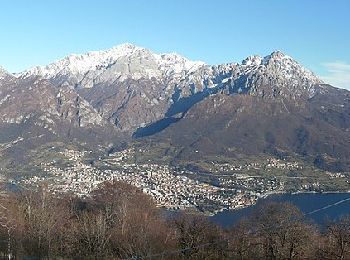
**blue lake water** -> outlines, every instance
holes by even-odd
[[[230,227],[240,219],[243,217],[248,216],[257,207],[262,204],[270,201],[289,202],[295,205],[312,220],[318,224],[321,225],[327,222],[327,220],[333,220],[339,218],[341,215],[350,214],[350,193],[306,193],[302,194],[290,194],[272,195],[258,201],[256,205],[238,210],[226,211],[221,212],[210,218],[214,222],[224,227]]]

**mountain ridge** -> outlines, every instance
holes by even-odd
[[[264,74],[270,75],[273,84],[288,85],[284,81],[297,81],[296,85],[301,85],[309,91],[313,84],[322,82],[317,77],[291,58],[278,51],[264,57],[255,56],[255,62],[248,61],[249,57],[241,63],[232,63],[217,65],[207,65],[202,62],[191,61],[177,54],[156,54],[144,48],[129,44],[123,44],[104,51],[91,52],[81,55],[71,55],[44,67],[37,67],[19,74],[19,78],[44,77],[56,86],[65,85],[71,86],[97,110],[104,119],[114,124],[120,131],[133,132],[138,128],[157,122],[168,115],[176,107],[182,113],[192,106],[193,102],[197,102],[209,94],[221,91],[225,91],[230,94],[238,94],[250,91],[260,95],[276,95],[277,90],[264,90],[260,94],[258,89],[254,89],[256,85],[261,84],[269,85],[271,82],[257,82],[264,80],[269,80]],[[294,91],[281,94],[290,95],[301,94]],[[185,99],[186,107],[180,108]],[[140,116],[136,116],[141,110],[145,111]]]
[[[347,148],[342,146],[340,138],[348,140],[349,117],[348,92],[331,87],[291,57],[280,51],[275,51],[263,57],[256,55],[249,56],[240,63],[230,63],[215,65],[208,65],[202,62],[191,61],[177,54],[156,54],[147,49],[129,44],[123,44],[104,51],[97,51],[79,55],[71,55],[46,66],[34,68],[13,76],[1,71],[6,79],[1,80],[0,101],[0,112],[3,124],[21,124],[31,121],[63,139],[74,135],[78,142],[87,133],[100,136],[102,141],[108,146],[113,136],[119,136],[117,142],[131,143],[133,139],[151,136],[155,142],[162,142],[166,139],[173,140],[172,143],[180,145],[179,149],[191,151],[189,144],[196,144],[205,150],[195,149],[204,154],[214,147],[216,152],[226,155],[230,155],[228,144],[237,147],[229,149],[247,153],[298,154],[307,156],[309,161],[318,156],[325,157],[330,156],[336,160],[347,161]],[[309,136],[316,134],[319,128],[325,132],[320,138],[326,143],[329,136],[337,135],[336,140],[329,145],[322,145]],[[244,133],[255,132],[254,124],[262,126],[261,132],[254,136]],[[203,131],[206,127],[214,132],[221,132],[221,136]],[[276,126],[279,130],[271,128],[266,122]],[[195,133],[201,133],[202,139],[198,139]],[[193,156],[194,152],[188,152],[187,156]],[[110,136],[104,135],[107,128]],[[331,148],[336,144],[341,149]],[[294,121],[292,125],[286,119]],[[316,148],[321,146],[319,154]],[[221,143],[220,138],[227,141]],[[276,138],[277,134],[284,137]]]
[[[180,55],[173,53],[156,54],[145,48],[127,43],[125,44],[117,45],[107,50],[101,51],[94,51],[83,54],[72,54],[45,66],[37,66],[18,74],[19,77],[24,78],[32,76],[40,76],[47,79],[51,79],[57,77],[57,74],[62,74],[63,76],[70,73],[79,78],[80,74],[85,74],[94,71],[101,71],[102,74],[104,69],[105,70],[121,63],[127,63],[129,64],[127,68],[117,68],[121,72],[119,76],[123,76],[127,75],[134,79],[138,79],[142,77],[150,77],[157,76],[156,69],[166,74],[172,73],[176,74],[181,73],[185,70],[190,71],[205,64],[204,62],[198,61],[191,61]],[[135,71],[130,71],[130,64],[134,64],[138,62],[141,64],[145,61],[145,66],[149,66],[149,71],[137,71],[137,67],[134,68]],[[133,58],[139,59],[139,61],[130,61]]]

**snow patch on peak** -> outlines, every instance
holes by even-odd
[[[0,80],[2,80],[6,78],[7,79],[13,78],[14,80],[15,76],[14,75],[10,73],[1,66],[0,67]]]
[[[286,59],[293,60],[293,58],[285,54],[281,51],[278,50],[271,53],[271,54],[264,57],[262,57],[259,55],[253,55],[249,56],[241,62],[242,65],[251,66],[266,65],[273,61]]]
[[[149,49],[130,43],[124,43],[116,45],[109,49],[105,50],[105,51],[109,52],[107,51],[117,50],[119,52],[127,53],[136,50],[147,50]]]
[[[248,56],[247,58],[242,61],[242,65],[250,66],[253,65],[261,65],[262,59],[262,57],[258,55],[251,55],[253,56]]]
[[[294,62],[296,62],[292,57],[285,54],[281,51],[277,50],[271,53],[271,54],[266,56],[262,59],[262,63],[265,64],[270,64],[268,63],[278,60],[276,61],[286,60],[290,60]]]
[[[165,71],[169,69],[173,68],[174,72],[176,73],[180,73],[184,71],[191,72],[192,72],[205,65],[205,63],[201,61],[192,61],[176,53],[164,53],[166,54],[155,55],[159,63],[160,67],[161,70]]]
[[[163,54],[156,54],[145,48],[139,47],[129,43],[119,45],[115,46],[110,49],[102,51],[94,51],[83,54],[73,54],[46,66],[39,66],[20,73],[21,78],[33,76],[40,76],[47,79],[64,79],[73,84],[77,84],[82,80],[89,81],[89,84],[82,84],[86,86],[91,86],[93,80],[112,68],[109,74],[108,79],[114,74],[121,80],[128,78],[138,79],[144,77],[148,78],[159,77],[163,74],[168,75],[181,75],[185,73],[195,71],[206,63],[198,61],[191,61],[175,53]]]
[[[273,51],[270,55],[271,57],[276,58],[292,58],[281,51],[279,50],[275,50],[277,51]]]
[[[290,56],[289,56],[278,50],[273,52],[269,55],[264,57],[261,63],[266,66],[269,70],[279,74],[284,77],[291,79],[291,78],[295,79],[299,78],[299,79],[309,83],[310,84],[319,84],[323,83],[314,73],[304,67]]]
[[[131,55],[136,51],[143,49],[130,44],[123,44],[114,47],[108,50],[102,51],[92,51],[85,54],[72,54],[60,60],[54,62],[46,66],[38,66],[21,73],[21,77],[27,77],[33,75],[37,75],[41,76],[45,78],[50,78],[55,76],[58,74],[65,75],[70,74],[84,74],[89,71],[99,69],[105,67],[119,59],[121,57]]]
[[[0,75],[9,74],[1,65],[0,67]]]

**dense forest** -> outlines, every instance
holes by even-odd
[[[80,198],[73,195],[56,195],[49,192],[44,186],[36,191],[23,190],[13,193],[2,191],[0,207],[0,258],[13,259],[163,259],[350,259],[350,217],[345,216],[335,222],[330,221],[326,227],[319,227],[306,218],[300,210],[293,205],[286,203],[270,203],[264,205],[229,229],[223,229],[211,222],[204,216],[183,212],[170,217],[162,210],[156,207],[150,198],[137,189],[127,184],[114,182],[116,183],[103,183],[89,198]]]

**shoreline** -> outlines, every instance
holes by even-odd
[[[284,193],[287,194],[295,195],[302,194],[334,194],[345,193],[349,193],[350,195],[350,190],[346,190],[348,191],[324,191],[320,192],[314,191],[300,191],[289,193]]]
[[[324,225],[326,219],[336,219],[343,215],[350,215],[350,191],[343,191],[345,192],[337,191],[335,192],[329,191],[327,192],[308,192],[290,193],[276,194],[276,196],[265,196],[270,197],[267,201],[259,200],[254,205],[239,209],[231,210],[225,210],[209,217],[210,220],[217,224],[226,228],[230,227],[242,218],[248,215],[258,207],[263,206],[265,202],[272,201],[279,202],[287,202],[291,203],[300,209],[302,213],[307,215],[313,221],[319,225]],[[312,216],[309,216],[311,212]]]
[[[281,191],[271,192],[261,195],[257,196],[257,198],[254,202],[254,203],[247,205],[241,205],[234,208],[224,208],[216,210],[212,212],[208,211],[202,211],[196,208],[192,207],[181,209],[177,209],[167,208],[163,206],[158,207],[170,212],[180,212],[186,210],[184,211],[190,212],[193,210],[192,214],[199,214],[204,215],[208,217],[212,217],[218,214],[225,212],[232,212],[237,211],[255,206],[258,202],[258,201],[266,199],[272,196],[279,196],[288,195],[295,196],[293,195],[312,194],[316,195],[327,194],[350,194],[350,190],[345,191],[303,191],[289,192]]]
[[[288,195],[295,196],[293,195],[312,194],[316,195],[329,194],[349,194],[350,196],[350,190],[346,190],[348,191],[325,191],[321,192],[315,191],[307,191],[287,192],[278,192],[266,194],[261,196],[252,204],[231,209],[223,209],[211,214],[205,214],[211,217],[223,212],[232,212],[237,211],[251,207],[255,206],[258,202],[259,200],[263,199],[267,199],[267,198],[272,196],[276,196],[281,195],[279,196]]]

